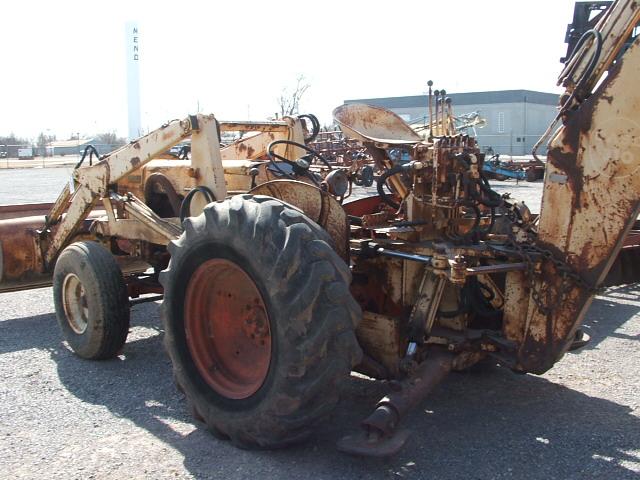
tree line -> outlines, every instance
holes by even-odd
[[[0,135],[0,156],[7,156],[11,157],[16,155],[17,148],[31,147],[34,151],[34,155],[41,156],[48,155],[46,147],[52,142],[57,140],[57,135],[49,135],[44,132],[40,132],[36,138],[29,138],[17,136],[12,132],[8,135]],[[89,137],[95,145],[109,145],[114,149],[127,143],[126,138],[117,136],[116,132],[104,132],[89,136]],[[80,140],[78,132],[70,135],[65,139],[71,141],[76,140]]]

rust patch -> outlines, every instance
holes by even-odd
[[[588,109],[584,106],[569,116],[563,132],[564,137],[562,140],[565,148],[555,147],[549,150],[548,155],[548,160],[552,165],[561,170],[566,174],[568,183],[573,193],[572,198],[572,211],[575,212],[581,208],[581,197],[584,182],[583,175],[583,166],[578,164],[578,154],[580,147],[580,139],[581,131],[586,130],[590,127],[593,106],[591,104]]]
[[[613,102],[613,98],[612,96],[602,95],[602,97],[601,98],[605,100],[610,104]]]
[[[610,104],[613,100],[613,96],[604,94],[607,87],[613,83],[620,72],[623,62],[619,61],[609,69],[607,78],[589,98],[582,103],[578,109],[567,113],[563,118],[564,128],[562,142],[565,146],[564,150],[558,147],[550,149],[548,153],[548,161],[553,165],[567,174],[569,184],[573,192],[572,205],[574,213],[582,207],[581,198],[584,183],[582,166],[576,165],[582,136],[589,138],[596,103],[602,98]]]
[[[379,212],[383,204],[378,195],[377,194],[372,196],[359,199],[345,204],[344,209],[348,215],[361,216],[368,214],[371,214]]]
[[[130,161],[132,166],[136,169],[141,162],[141,161],[139,157],[132,157]]]
[[[252,158],[255,152],[255,148],[248,144],[241,141],[236,144],[236,153],[239,157],[243,157],[248,159]]]
[[[540,316],[540,320],[544,319],[544,325],[540,325],[545,331],[540,339],[528,334],[518,353],[518,366],[525,371],[537,374],[545,373],[560,359],[572,341],[586,311],[590,294],[584,290],[575,288],[568,292],[563,302],[570,305],[566,311],[565,315],[551,315],[550,317]],[[561,281],[556,275],[555,281],[546,288],[558,292]]]
[[[353,276],[353,280],[350,286],[350,290],[355,300],[359,303],[363,310],[395,317],[399,317],[406,313],[402,305],[394,301],[389,291],[390,287],[390,282],[388,278],[388,272],[385,266],[375,259],[356,258],[354,262]],[[395,265],[400,268],[400,261],[392,260]]]

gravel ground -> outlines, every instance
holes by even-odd
[[[0,171],[0,205],[19,203],[28,203],[51,202],[55,201],[66,182],[70,179],[73,170],[73,166],[65,166],[56,168],[4,169]]]
[[[215,438],[190,419],[183,398],[172,385],[170,365],[162,347],[162,335],[156,303],[134,307],[131,332],[122,356],[110,361],[92,362],[76,358],[61,341],[52,308],[50,289],[0,295],[0,478],[218,478],[241,479],[259,476],[308,479],[331,478],[543,479],[590,478],[632,479],[640,477],[640,348],[640,287],[612,288],[596,300],[585,322],[593,342],[580,352],[568,354],[556,367],[543,376],[517,375],[499,367],[451,376],[403,423],[414,431],[408,445],[396,456],[387,460],[355,458],[338,453],[333,445],[342,435],[353,431],[387,389],[384,385],[353,376],[334,415],[307,444],[280,451],[243,451]]]
[[[453,374],[403,423],[414,431],[409,442],[397,456],[384,460],[349,457],[336,451],[334,444],[342,435],[353,432],[386,390],[386,385],[353,376],[345,387],[343,398],[331,419],[305,444],[281,451],[243,451],[215,438],[189,417],[183,397],[173,387],[169,361],[162,348],[162,331],[157,304],[138,305],[132,311],[132,330],[122,355],[111,361],[93,362],[77,359],[61,341],[53,310],[50,288],[0,295],[0,478],[199,478],[289,477],[298,479],[341,478],[533,479],[640,478],[640,285],[612,288],[596,299],[584,322],[593,342],[579,352],[568,354],[556,367],[543,376],[518,375],[498,366],[462,374]],[[41,184],[33,183],[28,192],[42,201],[54,199],[68,174],[60,172],[58,177],[42,169]],[[512,192],[540,190],[541,184],[498,182]],[[6,179],[0,173],[0,185],[6,185]],[[0,203],[7,203],[0,189]]]

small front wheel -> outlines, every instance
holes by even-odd
[[[112,254],[96,242],[76,242],[63,250],[56,263],[53,278],[53,291],[56,316],[64,337],[73,351],[82,358],[98,360],[112,358],[120,351],[126,340],[129,328],[129,304],[126,286],[120,269]]]

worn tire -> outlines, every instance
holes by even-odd
[[[120,269],[112,254],[95,242],[85,241],[71,244],[62,251],[55,265],[53,277],[53,292],[56,316],[64,337],[74,352],[80,357],[95,360],[111,358],[118,354],[125,343],[129,328],[129,304],[126,286]]]
[[[535,168],[531,167],[526,170],[526,181],[531,182],[533,182],[542,177],[540,177],[538,172]]]
[[[161,276],[165,294],[163,305],[165,345],[172,362],[176,381],[186,397],[191,412],[202,420],[218,438],[227,438],[242,448],[272,448],[284,446],[306,438],[317,424],[332,411],[338,400],[339,383],[348,378],[352,366],[359,362],[361,354],[354,332],[362,314],[349,289],[351,275],[348,267],[331,247],[329,235],[300,211],[278,200],[265,196],[238,195],[229,200],[208,205],[200,216],[184,220],[184,234],[169,246],[171,261]],[[249,275],[264,299],[271,328],[270,361],[266,375],[258,390],[246,398],[232,399],[221,394],[205,381],[194,362],[185,333],[185,297],[191,275],[203,262],[221,258],[233,261]]]

